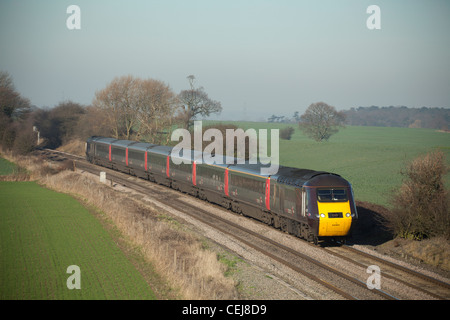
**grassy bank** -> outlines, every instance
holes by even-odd
[[[204,245],[204,240],[187,229],[171,217],[170,213],[147,202],[140,196],[121,192],[98,182],[98,177],[92,177],[68,171],[64,171],[56,175],[42,179],[43,183],[50,188],[73,194],[80,198],[86,203],[100,209],[133,247],[137,248],[142,255],[169,284],[173,288],[170,298],[193,299],[232,299],[236,297],[235,284],[233,280],[225,276],[227,266],[220,262],[215,252],[208,250]]]
[[[3,176],[13,174],[17,168],[15,164],[5,159],[0,157],[0,176]]]

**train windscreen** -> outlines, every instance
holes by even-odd
[[[343,202],[348,201],[348,198],[346,189],[339,188],[341,189],[318,189],[317,191],[317,195],[318,201],[323,202]]]

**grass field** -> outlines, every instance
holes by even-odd
[[[273,129],[291,126],[296,128],[291,140],[280,140],[280,164],[288,166],[333,172],[341,175],[352,183],[356,199],[362,201],[366,201],[382,205],[388,205],[392,191],[399,187],[403,181],[400,171],[408,162],[420,155],[436,149],[443,151],[446,156],[446,161],[450,166],[450,133],[440,132],[430,129],[379,127],[349,126],[341,130],[327,142],[318,143],[308,138],[301,132],[296,124],[285,124],[250,122],[229,122],[245,130],[249,128],[260,129]],[[450,173],[445,178],[447,187],[450,187]],[[204,121],[204,127],[218,122],[213,121]]]
[[[0,176],[12,174],[17,167],[16,166],[14,163],[12,163],[5,159],[0,157]]]
[[[86,208],[70,196],[43,188],[34,182],[0,182],[0,299],[154,299],[155,295],[145,280],[114,242],[111,236],[102,225]],[[80,266],[81,276],[81,289],[68,290],[66,282],[71,274],[65,273],[70,265]]]

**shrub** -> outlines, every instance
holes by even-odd
[[[290,140],[293,133],[294,133],[295,129],[293,127],[289,126],[289,127],[281,129],[280,132],[280,138],[286,140]]]
[[[395,233],[398,237],[420,240],[427,238],[438,236],[445,236],[448,240],[450,233],[449,192],[444,188],[443,177],[448,170],[445,163],[445,156],[441,151],[436,151],[417,158],[407,165],[406,169],[400,173],[406,177],[402,185],[392,198],[393,210],[384,214],[385,225]]]
[[[1,144],[4,150],[10,150],[13,148],[17,133],[17,128],[18,127],[13,124],[8,124],[8,126],[4,129]]]
[[[18,134],[14,142],[13,148],[13,152],[19,155],[24,155],[29,153],[33,151],[36,145],[36,134],[30,129],[32,128],[26,128]]]

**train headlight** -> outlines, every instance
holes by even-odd
[[[350,213],[346,213],[346,217],[350,217],[352,215]]]
[[[325,214],[323,213],[321,213],[320,216],[321,218],[325,218]]]

